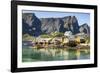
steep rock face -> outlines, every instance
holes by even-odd
[[[81,25],[79,30],[81,31],[79,32],[82,32],[86,34],[90,34],[90,28],[86,22],[85,24]]]
[[[79,26],[78,21],[75,16],[66,16],[68,17],[60,18],[42,18],[40,19],[42,24],[42,31],[45,33],[49,33],[57,31],[60,32],[70,31],[74,34],[78,33],[79,31]]]
[[[26,33],[33,36],[39,36],[41,33],[41,21],[36,17],[34,13],[23,13],[22,16],[22,26],[23,34],[27,34]]]
[[[63,32],[63,24],[64,24],[62,20],[59,18],[41,18],[40,21],[41,19],[42,27],[41,28],[43,33],[49,33],[57,31],[59,32]]]
[[[79,31],[79,26],[77,18],[74,16],[70,16],[66,17],[62,18],[62,19],[64,23],[64,27],[65,31],[70,31],[74,34],[78,33]]]
[[[36,17],[34,13],[23,13],[22,16],[22,26],[23,34],[27,34],[26,33],[32,36],[38,36],[42,34],[42,33],[46,33],[49,34],[53,32],[61,32],[65,33],[66,31],[70,31],[73,33],[71,34],[76,34],[80,32],[85,32],[83,33],[89,34],[90,33],[90,29],[88,25],[87,23],[86,25],[86,23],[80,26],[79,26],[77,18],[74,16],[68,16],[60,18],[40,18],[40,19]]]

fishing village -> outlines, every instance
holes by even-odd
[[[61,34],[54,35],[57,37],[48,37],[44,36],[46,37],[40,37],[42,36],[35,38],[34,39],[34,40],[29,39],[31,40],[28,39],[27,41],[25,41],[27,40],[23,41],[23,45],[27,45],[28,47],[28,45],[34,48],[60,48],[58,49],[63,48],[75,47],[73,48],[75,49],[80,48],[89,47],[89,40],[86,39],[87,35],[86,35],[83,33],[79,33],[75,35],[71,35],[73,34],[69,31],[65,32],[64,36],[61,36]]]

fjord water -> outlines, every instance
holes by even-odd
[[[72,48],[39,48],[41,49],[34,48],[27,46],[23,46],[22,53],[22,62],[30,62],[45,61],[54,61],[69,60],[80,60],[89,59],[90,57],[90,49],[77,49],[79,48],[75,49],[71,47]]]

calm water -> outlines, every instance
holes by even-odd
[[[55,61],[59,60],[57,61],[62,60],[78,60],[81,59],[79,60],[84,59],[89,59],[90,57],[90,49],[80,49],[66,48],[44,48],[38,49],[30,47],[24,46],[23,45],[22,54],[22,60],[23,62],[27,62],[42,61]]]

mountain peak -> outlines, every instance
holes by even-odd
[[[87,23],[83,23],[85,24],[81,25],[79,30],[81,31],[79,32],[83,32],[87,34],[90,34],[90,28],[88,24]]]
[[[26,20],[32,20],[33,18],[37,18],[36,17],[34,13],[23,13],[22,16],[23,19]]]
[[[22,14],[23,22],[22,20],[23,28],[23,34],[29,33],[27,34],[34,36],[39,36],[41,33],[41,21],[36,17],[34,13],[24,13]]]
[[[22,17],[23,19],[22,23],[23,25],[23,34],[26,33],[27,33],[33,36],[37,36],[41,35],[41,33],[49,34],[56,31],[59,32],[63,32],[63,33],[67,31],[71,31],[73,33],[71,34],[76,34],[80,32],[82,32],[89,33],[89,29],[90,30],[87,24],[86,23],[80,26],[79,26],[77,17],[75,16],[70,16],[60,17],[52,18],[54,17],[46,18],[37,18],[34,13],[23,13]]]

